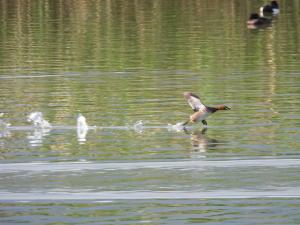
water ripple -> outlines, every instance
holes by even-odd
[[[282,188],[279,190],[258,190],[254,191],[244,190],[222,190],[201,192],[195,191],[126,191],[115,191],[93,192],[32,192],[20,193],[4,192],[0,192],[0,197],[1,201],[18,201],[57,200],[127,200],[150,199],[237,199],[260,198],[300,198],[299,188],[298,187],[294,188]]]
[[[31,171],[38,172],[47,171],[51,172],[64,171],[64,172],[69,171],[96,170],[124,170],[147,169],[200,169],[208,167],[219,168],[228,168],[261,167],[289,168],[294,167],[300,167],[300,159],[257,159],[243,160],[239,159],[237,160],[206,160],[184,161],[144,162],[127,162],[123,163],[117,162],[106,162],[108,163],[96,162],[60,162],[54,163],[46,162],[14,163],[0,164],[0,173],[14,172],[23,171]]]

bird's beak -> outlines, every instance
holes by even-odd
[[[225,110],[231,110],[231,108],[226,106],[225,105]]]

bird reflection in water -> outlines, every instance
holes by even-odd
[[[43,113],[41,112],[31,112],[27,118],[27,121],[32,123],[33,127],[33,133],[27,136],[28,139],[31,146],[34,147],[42,146],[44,137],[48,135],[49,135],[50,132],[52,128],[52,126],[45,118],[44,120]]]
[[[218,142],[216,139],[210,138],[206,135],[207,129],[208,128],[204,128],[201,130],[195,130],[191,132],[187,131],[189,130],[184,129],[185,133],[190,135],[190,136],[192,147],[193,152],[196,152],[203,153],[208,151],[206,150],[213,149],[217,146]]]
[[[49,128],[47,128],[35,127],[32,133],[27,136],[29,143],[32,147],[38,147],[43,145],[43,139],[50,134],[51,129]]]

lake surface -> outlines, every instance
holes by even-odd
[[[280,14],[272,17],[272,25],[251,30],[246,24],[249,14],[258,10],[264,1],[179,0],[127,1],[96,0],[92,1],[22,1],[0,1],[0,215],[0,224],[148,224],[300,224],[300,49],[300,4],[298,0],[280,0]],[[206,105],[226,104],[231,107],[230,111],[219,112],[207,119],[208,126],[205,130],[202,124],[190,124],[185,132],[179,124],[187,120],[192,111],[183,97],[183,91],[191,91],[199,95]],[[41,111],[45,122],[49,122],[52,126],[40,126],[36,119],[27,121]],[[84,116],[89,127],[77,127],[77,119],[79,113]]]

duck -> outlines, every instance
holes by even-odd
[[[194,112],[186,122],[182,124],[184,126],[188,124],[189,123],[195,123],[201,121],[203,125],[207,126],[207,123],[206,118],[210,116],[212,114],[220,110],[230,110],[231,108],[225,105],[218,105],[213,107],[204,105],[201,101],[199,96],[191,92],[184,92],[183,94],[188,103],[191,107]]]
[[[279,6],[278,2],[274,0],[275,1],[271,1],[269,5],[262,6],[260,9],[260,12],[263,13],[271,13],[275,14],[279,13]]]
[[[249,18],[247,22],[248,25],[259,26],[263,25],[267,25],[271,23],[271,20],[267,18],[259,16],[259,14],[257,13],[252,13]]]

